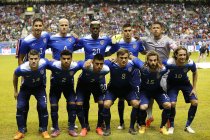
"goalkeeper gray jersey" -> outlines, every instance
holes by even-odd
[[[173,40],[167,36],[163,35],[162,35],[161,39],[157,40],[155,40],[153,36],[149,37],[142,38],[143,45],[145,48],[146,52],[151,51],[149,50],[154,50],[159,54],[160,58],[162,61],[167,59],[169,58],[170,50],[173,49],[173,50],[178,47],[177,46],[174,40]]]

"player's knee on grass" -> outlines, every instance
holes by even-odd
[[[108,108],[107,109],[111,107],[112,103],[112,101],[110,100],[106,100],[104,103],[104,108]]]
[[[170,109],[171,107],[171,103],[170,102],[167,102],[163,103],[163,108],[166,109]]]
[[[198,106],[198,100],[191,100],[191,105],[196,106]]]
[[[135,108],[139,108],[139,101],[137,100],[132,100],[130,103],[132,106],[133,107]]]
[[[148,108],[148,104],[142,104],[144,105],[140,105],[140,109],[143,110],[147,110]]]

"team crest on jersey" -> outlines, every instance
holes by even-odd
[[[135,44],[133,44],[133,48],[136,49],[137,47],[137,45]]]
[[[128,70],[130,73],[132,71],[132,67],[129,67]]]
[[[43,74],[44,74],[44,70],[41,70],[40,73]]]
[[[102,45],[104,45],[104,40],[101,40],[100,43]]]
[[[72,42],[72,38],[68,38],[69,42]]]
[[[44,38],[43,41],[45,44],[47,42],[46,38]]]
[[[74,75],[74,71],[70,71],[69,73],[71,77],[72,76]]]
[[[188,72],[188,68],[186,68],[183,70],[185,74],[186,73]]]

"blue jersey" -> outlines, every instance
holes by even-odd
[[[49,63],[50,62],[46,59],[40,59],[39,63],[38,70],[33,71],[33,69],[32,71],[29,65],[29,61],[26,62],[20,65],[15,71],[15,75],[19,77],[20,76],[22,76],[24,80],[23,79],[22,86],[24,87],[35,88],[33,87],[45,86],[46,84],[46,69]]]
[[[107,48],[107,46],[111,45],[111,39],[109,37],[105,36],[99,36],[98,40],[97,38],[96,40],[91,37],[91,35],[88,36],[80,39],[77,45],[77,49],[79,49],[84,48],[85,54],[85,60],[89,59],[93,59],[94,56],[99,53],[103,55],[104,56],[106,48]]]
[[[74,77],[73,77],[75,73],[83,67],[83,63],[85,62],[81,61],[77,62],[72,62],[68,70],[63,70],[61,66],[61,61],[53,61],[55,62],[50,62],[49,65],[48,69],[50,69],[52,71],[51,84],[60,85],[72,85],[73,87],[74,83]]]
[[[92,65],[89,69],[83,68],[83,70],[79,78],[79,82],[80,81],[87,83],[95,83],[93,82],[103,83],[103,84],[105,83],[104,79],[106,74],[110,73],[109,72],[109,67],[105,65],[104,64],[102,70],[98,73],[93,72],[93,70]]]
[[[132,41],[128,43],[123,40],[125,39],[122,39],[118,42],[112,47],[110,47],[112,48],[108,51],[112,54],[116,52],[121,48],[125,48],[125,49],[129,50],[130,53],[136,57],[138,57],[139,52],[143,52],[144,51],[144,47],[143,47],[141,42],[136,40],[137,39],[132,38],[131,40]]]
[[[24,39],[21,43],[19,54],[27,55],[28,54],[30,50],[34,49],[38,51],[40,54],[40,58],[45,58],[45,49],[46,51],[48,41],[50,37],[48,33],[46,32],[42,32],[40,38],[36,38],[31,34],[24,38]]]
[[[53,56],[53,59],[58,60],[60,60],[60,52],[64,50],[68,50],[72,52],[73,52],[75,46],[77,42],[77,39],[72,36],[71,36],[67,34],[67,36],[66,37],[62,37],[58,34],[54,35],[52,35],[49,40],[47,45],[48,45],[49,48],[51,48]]]
[[[187,83],[185,82],[189,82],[189,79],[187,75],[187,74],[190,69],[193,73],[197,71],[196,67],[195,63],[191,60],[187,60],[189,61],[183,66],[177,66],[174,58],[170,58],[166,63],[167,70],[168,68],[169,70],[168,76],[167,80],[169,84],[177,85],[181,85]]]
[[[131,61],[129,60],[127,65],[125,67],[121,68],[117,63],[109,61],[110,60],[107,60],[106,59],[105,64],[109,66],[110,70],[110,79],[109,86],[113,88],[119,88],[117,89],[121,88],[132,87],[133,84],[132,83],[133,78],[132,77],[133,70],[136,68],[138,68],[143,65],[143,62],[139,60],[139,64],[137,65],[136,65]]]

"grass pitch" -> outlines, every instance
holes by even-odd
[[[210,109],[209,110],[210,92],[209,94],[210,88],[209,84],[210,82],[210,69],[198,69],[198,76],[197,91],[199,102],[197,113],[195,118],[191,126],[197,132],[194,134],[189,134],[184,131],[184,127],[186,122],[188,110],[190,104],[185,104],[182,94],[179,94],[177,105],[177,111],[175,121],[175,130],[174,135],[164,136],[159,133],[159,127],[161,119],[161,112],[158,107],[156,103],[154,104],[153,113],[155,120],[151,125],[151,127],[147,129],[144,135],[139,134],[134,136],[128,133],[129,121],[131,107],[126,106],[124,115],[126,128],[125,130],[118,130],[116,129],[119,123],[117,108],[117,100],[111,109],[112,116],[111,123],[112,134],[109,137],[99,136],[95,133],[95,129],[97,121],[97,103],[96,105],[91,97],[90,106],[89,120],[90,122],[91,130],[85,138],[81,137],[74,138],[68,135],[67,130],[67,118],[66,105],[63,95],[59,103],[59,125],[61,130],[61,134],[55,139],[59,140],[74,139],[80,139],[95,140],[102,139],[113,140],[117,139],[124,140],[133,140],[137,139],[148,140],[183,140],[187,139],[194,140],[206,140],[210,139],[210,127],[209,123]],[[15,134],[17,130],[16,119],[16,101],[13,96],[13,90],[12,79],[13,73],[18,64],[14,56],[4,56],[0,55],[0,62],[1,66],[0,71],[0,87],[1,91],[0,104],[0,140],[11,140]],[[36,109],[36,100],[32,95],[30,102],[30,107],[28,119],[28,131],[25,136],[24,140],[34,140],[43,139],[38,132],[38,117]],[[84,59],[83,54],[74,54],[74,60],[79,60]],[[50,71],[46,72],[48,76],[46,93],[49,94],[49,77]],[[198,53],[192,53],[191,58],[195,61],[197,61]],[[77,81],[77,77],[81,72],[80,70],[75,76],[75,82]],[[49,131],[50,132],[51,123],[51,119],[49,116]],[[50,112],[49,101],[48,99],[48,112]],[[207,57],[207,61],[210,62],[210,57]],[[47,58],[51,58],[51,56],[47,54]],[[191,74],[189,71],[189,77],[192,78]],[[144,56],[141,56],[142,60],[144,60]],[[75,124],[79,125],[78,120]]]

